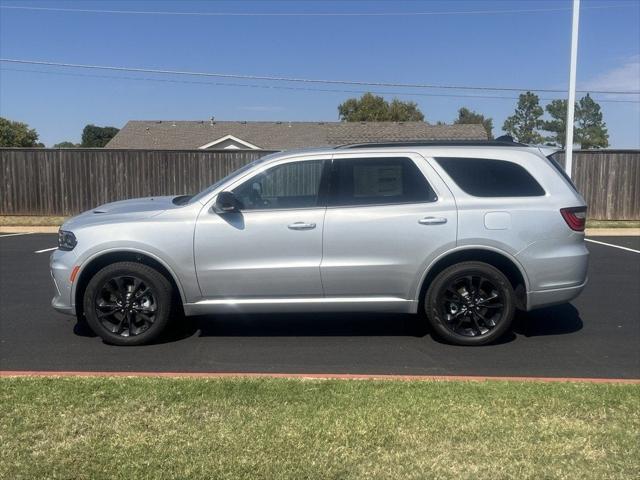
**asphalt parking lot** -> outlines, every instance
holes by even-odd
[[[191,318],[176,326],[157,344],[141,347],[116,347],[105,344],[82,323],[77,324],[74,318],[56,313],[50,306],[53,287],[48,272],[49,251],[57,242],[54,234],[4,235],[0,233],[0,371],[124,371],[288,373],[470,375],[613,378],[640,378],[640,252],[640,237],[597,237],[592,240],[620,246],[624,249],[591,242],[590,282],[582,295],[571,304],[518,314],[513,333],[496,345],[472,348],[446,345],[432,338],[419,317],[406,315],[337,314],[212,316]]]

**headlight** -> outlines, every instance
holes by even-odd
[[[72,232],[68,231],[59,230],[58,235],[58,249],[66,251],[71,251],[77,244],[77,240],[75,236]]]

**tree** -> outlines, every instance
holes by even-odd
[[[0,117],[0,147],[36,147],[42,145],[37,143],[38,135],[35,129],[31,129],[27,124]]]
[[[394,98],[391,103],[385,101],[383,97],[374,95],[370,93],[364,93],[360,99],[354,98],[350,98],[338,106],[339,115],[341,120],[346,122],[369,121],[424,121],[424,116],[415,102],[404,102]]]
[[[393,99],[389,105],[389,121],[399,122],[406,121],[424,121],[424,116],[415,102],[404,102],[398,99]]]
[[[101,148],[103,147],[118,133],[119,129],[112,127],[100,127],[90,124],[83,129],[81,147],[88,148],[96,147]]]
[[[525,143],[541,143],[543,139],[542,135],[537,130],[542,127],[542,122],[541,118],[544,112],[542,108],[539,104],[539,97],[535,94],[531,92],[527,92],[520,95],[517,106],[514,114],[506,119],[503,126],[503,130],[517,141]]]
[[[566,140],[567,100],[554,100],[546,106],[545,109],[552,119],[541,123],[543,129],[552,133],[552,135],[544,139],[554,145],[559,146],[564,149]]]
[[[79,145],[69,141],[64,141],[54,145],[53,148],[77,148]]]
[[[465,107],[463,107],[458,110],[458,118],[452,123],[457,124],[482,124],[486,131],[489,139],[494,139],[492,131],[493,127],[493,122],[492,118],[487,118],[483,115],[469,109]]]
[[[608,139],[609,137],[608,133],[599,104],[592,99],[588,93],[586,96],[581,99],[576,107],[576,117],[577,121],[576,138],[577,142],[580,143],[582,149],[605,148],[609,145]]]
[[[575,135],[574,136],[576,143],[580,143],[582,148],[586,149],[591,148],[603,148],[608,146],[608,134],[599,105],[588,94],[575,105],[575,117],[577,124],[574,128]],[[552,144],[565,148],[566,134],[567,100],[554,100],[545,108],[553,120],[543,121],[543,129],[553,133],[553,135],[545,138]]]

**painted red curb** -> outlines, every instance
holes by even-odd
[[[0,371],[0,377],[128,377],[171,378],[273,378],[312,379],[371,380],[429,381],[474,381],[478,382],[489,381],[545,382],[603,383],[640,384],[640,379],[591,378],[569,377],[494,376],[448,375],[396,375],[352,374],[282,373],[254,373],[208,372],[128,372],[124,371],[108,372],[102,371],[98,372],[86,371]]]

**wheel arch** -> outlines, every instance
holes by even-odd
[[[156,256],[148,252],[134,249],[118,249],[100,252],[96,254],[84,262],[74,283],[74,289],[72,295],[75,305],[76,313],[79,317],[83,315],[83,303],[82,299],[88,283],[95,273],[106,266],[117,262],[126,261],[138,262],[153,268],[163,275],[171,284],[175,299],[179,302],[181,309],[185,302],[185,296],[181,285],[176,275],[166,263]]]
[[[464,246],[449,251],[441,255],[432,262],[422,274],[417,292],[415,307],[417,312],[422,311],[426,291],[433,280],[440,272],[452,265],[466,261],[480,261],[493,266],[502,272],[509,280],[516,295],[516,307],[525,310],[527,306],[527,293],[529,289],[529,280],[521,264],[512,256],[501,250],[484,246]]]

